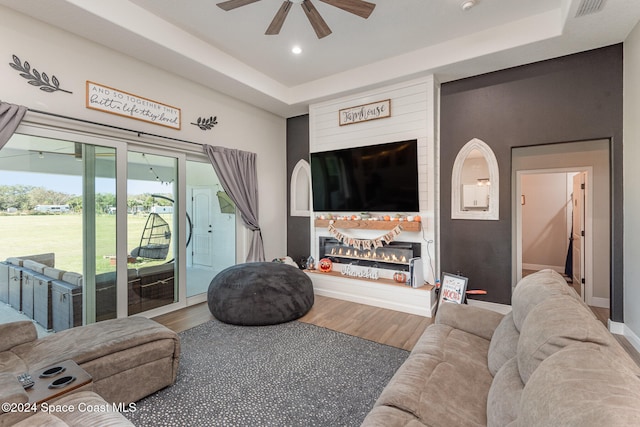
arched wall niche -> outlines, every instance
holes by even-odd
[[[489,146],[480,139],[474,138],[465,144],[457,155],[452,169],[451,215],[452,219],[487,220],[499,220],[499,172],[498,165],[495,155]]]
[[[309,163],[302,158],[296,165],[293,170],[290,182],[290,212],[291,216],[295,216],[310,217],[312,203],[311,196],[312,192],[311,187],[311,172]]]

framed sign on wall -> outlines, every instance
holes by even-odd
[[[390,117],[391,115],[391,99],[380,101],[368,104],[351,107],[339,110],[339,125],[341,126]]]
[[[181,127],[181,110],[175,107],[145,98],[123,91],[86,80],[86,108],[92,109],[147,122],[179,130]]]

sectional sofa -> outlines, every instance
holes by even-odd
[[[88,406],[105,408],[113,404],[125,406],[174,383],[177,375],[180,353],[180,341],[176,333],[150,319],[134,316],[128,318],[114,319],[69,329],[38,339],[33,321],[24,321],[0,324],[0,400],[3,404],[0,414],[0,426],[18,425],[25,426],[51,425],[96,426],[100,425],[121,426],[131,426],[130,422],[115,410],[81,411]],[[23,373],[33,373],[71,359],[92,377],[92,382],[78,389],[54,398],[50,403],[57,405],[74,405],[74,411],[65,410],[49,413],[16,410],[33,399],[33,389],[24,390],[17,377]],[[15,406],[4,406],[8,403]]]
[[[33,319],[46,329],[58,331],[82,325],[82,307],[83,275],[55,268],[55,254],[49,253],[32,255],[8,258],[0,263],[0,302],[4,302]],[[159,265],[128,269],[128,314],[132,315],[173,302],[174,296],[174,262]],[[100,321],[116,317],[116,271],[96,274],[96,319]]]
[[[439,307],[434,324],[427,328],[408,358],[389,383],[364,421],[363,426],[510,426],[630,426],[640,424],[640,369],[620,345],[560,275],[551,270],[545,270],[526,277],[515,287],[512,298],[512,312],[504,315],[473,306],[444,303]]]

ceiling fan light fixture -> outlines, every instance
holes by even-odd
[[[467,11],[474,7],[477,3],[477,0],[466,0],[462,2],[461,7],[463,11]]]
[[[296,45],[292,47],[291,52],[296,55],[298,55],[302,53],[302,48],[298,45]]]

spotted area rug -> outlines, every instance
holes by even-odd
[[[359,426],[386,384],[409,355],[407,351],[369,341],[312,325],[295,321],[279,325],[252,327],[227,325],[214,320],[180,333],[182,351],[177,383],[136,403],[136,411],[123,414],[138,426]]]

